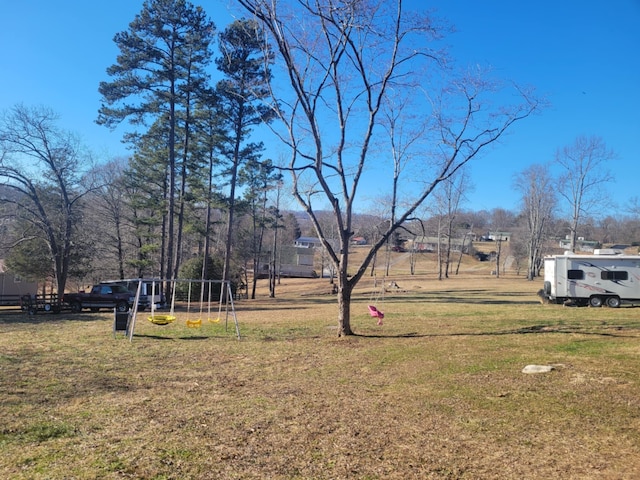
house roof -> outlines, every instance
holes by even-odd
[[[437,244],[438,242],[443,243],[447,241],[446,237],[439,238],[435,236],[416,236],[412,241],[415,243]],[[462,244],[463,240],[462,238],[452,238],[451,241],[452,244]],[[470,243],[469,238],[465,239],[465,244]]]
[[[302,236],[298,238],[297,237],[296,242],[301,243],[303,242],[308,243],[321,243],[320,239],[316,237],[304,237]]]

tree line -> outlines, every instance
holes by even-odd
[[[48,108],[18,105],[3,114],[0,136],[2,155],[0,175],[3,181],[2,203],[6,232],[4,246],[9,248],[8,263],[31,277],[52,279],[60,295],[65,290],[69,278],[80,281],[103,276],[177,278],[183,265],[195,256],[200,259],[202,278],[214,276],[240,283],[240,270],[232,260],[244,247],[256,250],[256,263],[261,255],[255,239],[244,246],[230,240],[248,235],[258,239],[269,225],[285,225],[286,219],[266,200],[270,191],[278,188],[282,178],[270,159],[263,158],[264,145],[250,140],[253,127],[269,122],[273,109],[264,102],[272,59],[257,22],[239,18],[219,33],[203,9],[185,1],[155,0],[147,1],[126,30],[113,36],[120,53],[107,71],[108,79],[98,86],[102,99],[96,122],[111,128],[128,121],[130,128],[123,139],[133,150],[132,157],[98,164],[71,133],[59,129],[57,115]],[[224,238],[213,232],[223,224],[226,229]],[[213,62],[219,81],[213,82],[210,67]],[[212,52],[214,43],[218,48],[217,56]],[[221,266],[213,265],[222,257]]]
[[[562,238],[566,249],[575,252],[579,245],[579,238],[585,238],[600,244],[616,242],[629,245],[637,245],[640,238],[638,227],[638,198],[631,198],[626,206],[615,206],[608,199],[606,187],[613,179],[608,166],[617,156],[607,145],[601,137],[593,136],[578,136],[573,143],[557,149],[555,156],[547,162],[529,165],[514,176],[512,187],[520,196],[520,202],[516,210],[497,209],[491,212],[469,215],[462,211],[466,192],[471,188],[471,182],[464,170],[445,180],[434,195],[430,207],[438,224],[430,228],[442,239],[439,243],[439,278],[448,276],[450,270],[451,242],[453,238],[463,238],[478,231],[514,232],[513,241],[509,242],[511,256],[520,268],[525,269],[527,278],[532,280],[539,275],[544,254],[556,253]],[[496,248],[496,274],[499,274],[502,242],[498,241]]]
[[[403,236],[427,227],[419,219],[436,219],[438,236],[449,239],[461,223],[457,217],[464,202],[465,167],[516,125],[545,106],[532,89],[495,80],[482,67],[460,68],[447,55],[445,38],[450,26],[427,11],[408,11],[401,0],[386,0],[338,2],[243,0],[233,2],[245,13],[219,33],[203,9],[183,0],[147,0],[128,28],[113,38],[120,52],[98,88],[102,98],[96,121],[108,128],[128,124],[124,140],[132,149],[132,157],[99,164],[72,135],[57,128],[55,112],[19,105],[4,115],[0,126],[3,236],[12,268],[30,268],[31,277],[52,278],[59,292],[65,290],[68,278],[78,282],[108,277],[147,276],[176,279],[188,267],[191,276],[249,282],[246,272],[268,266],[272,296],[279,245],[291,244],[302,231],[284,206],[289,192],[311,223],[308,233],[319,238],[336,280],[339,335],[351,335],[350,314],[351,292],[381,251]],[[550,217],[547,206],[534,207],[543,196],[525,185],[541,185],[534,171],[523,175],[522,196],[530,199],[519,218],[527,219],[531,262],[541,254],[537,241],[549,231]],[[375,169],[379,211],[369,213],[380,221],[360,225],[356,205]],[[363,262],[354,265],[348,252],[355,233],[373,228]],[[265,144],[254,139],[266,129],[285,152],[277,161],[265,155]],[[576,235],[588,208],[583,197],[577,196],[571,229]],[[565,177],[578,195],[586,191],[584,177]],[[512,92],[497,103],[498,93],[507,89]]]

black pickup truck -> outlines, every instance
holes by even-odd
[[[91,292],[65,293],[62,301],[69,305],[72,311],[76,313],[88,308],[95,312],[102,308],[116,309],[119,312],[127,312],[132,306],[135,299],[133,294],[123,285],[114,284],[110,285],[99,284],[92,287]]]

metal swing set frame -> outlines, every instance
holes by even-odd
[[[232,289],[229,281],[192,279],[140,279],[132,308],[127,314],[126,328],[122,328],[125,323],[121,321],[119,325],[117,312],[114,322],[114,332],[123,330],[131,343],[133,337],[139,312],[138,307],[143,283],[151,283],[152,299],[155,299],[156,292],[160,292],[163,285],[170,282],[172,294],[169,314],[156,313],[157,308],[154,301],[151,302],[151,311],[147,318],[152,323],[158,325],[167,325],[174,322],[177,318],[175,313],[176,285],[180,283],[188,283],[188,292],[186,318],[185,320],[187,327],[196,328],[201,327],[204,310],[205,299],[204,297],[205,285],[207,286],[208,296],[206,300],[206,310],[207,318],[210,323],[220,323],[224,306],[225,328],[228,329],[229,317],[233,318],[237,339],[241,338],[234,302]],[[199,317],[193,321],[189,316],[192,300],[192,285],[200,282]],[[218,308],[217,317],[212,318],[211,313],[213,285],[220,285],[220,295],[218,299]]]

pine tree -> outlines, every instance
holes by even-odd
[[[175,221],[181,200],[184,196],[178,197],[177,192],[183,193],[180,182],[184,183],[188,168],[185,163],[189,155],[189,140],[191,117],[191,105],[206,86],[208,76],[205,69],[211,60],[210,44],[213,39],[215,27],[201,7],[197,7],[183,0],[147,0],[143,5],[142,10],[130,24],[128,30],[115,35],[114,40],[120,51],[115,64],[106,69],[108,74],[113,79],[109,82],[101,82],[98,88],[104,100],[99,112],[98,123],[112,127],[127,119],[138,129],[151,124],[161,131],[167,142],[166,170],[167,174],[166,213],[166,231],[163,227],[162,256],[165,265],[162,269],[166,275],[175,275],[178,260],[174,241],[181,236],[180,227],[182,223],[178,216],[178,232],[175,227]],[[130,134],[129,139],[136,138],[136,133]]]
[[[238,181],[238,173],[243,163],[252,158],[256,157],[263,148],[262,143],[249,143],[247,139],[251,129],[264,122],[269,122],[273,117],[273,110],[262,102],[269,96],[267,85],[272,75],[267,67],[271,61],[269,51],[257,23],[251,20],[237,20],[227,27],[221,35],[219,40],[221,56],[215,60],[217,67],[226,77],[217,84],[216,91],[218,95],[223,133],[222,154],[229,166],[228,172],[230,188],[228,206],[227,238],[223,274],[224,281],[230,279],[230,261],[235,209],[235,194]]]

